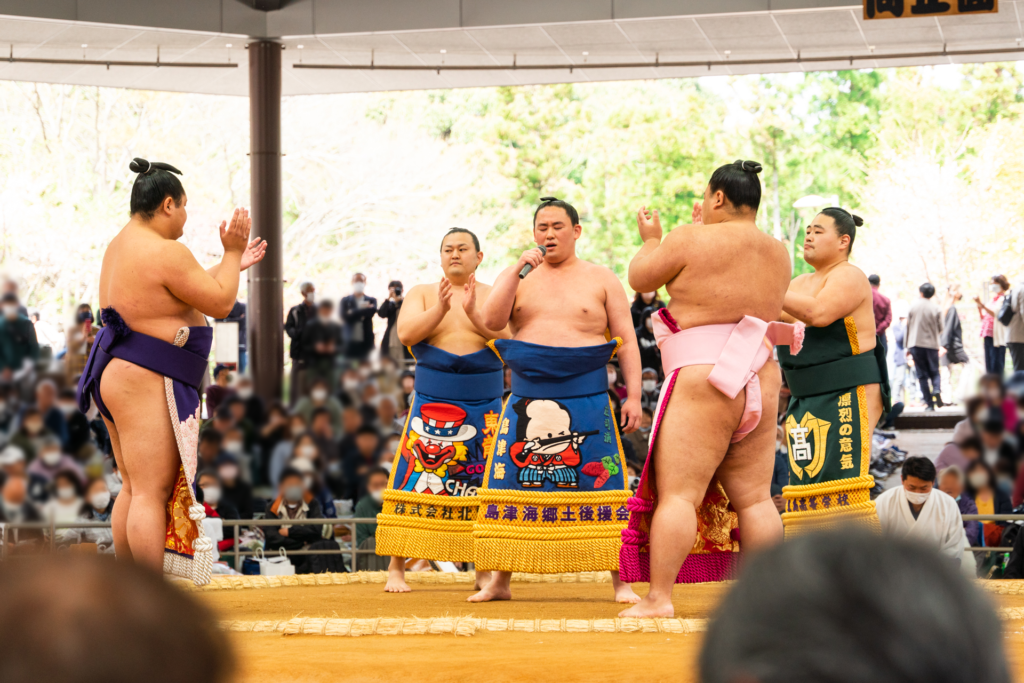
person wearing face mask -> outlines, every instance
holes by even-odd
[[[650,435],[653,423],[653,407],[642,407],[640,426],[635,432],[627,434],[622,437],[623,442],[629,442],[632,446],[636,462],[645,463],[648,456]]]
[[[369,472],[366,481],[366,494],[361,497],[355,507],[353,515],[357,518],[374,518],[382,512],[384,491],[387,487],[389,476],[389,470],[379,467]],[[359,524],[356,531],[356,547],[361,547],[364,541],[375,536],[376,532],[376,524]]]
[[[979,514],[975,502],[964,490],[965,480],[963,470],[959,467],[953,465],[939,471],[938,482],[938,488],[955,500],[962,515]],[[964,521],[964,528],[968,543],[972,546],[980,545],[982,524],[976,521]]]
[[[339,311],[344,327],[344,338],[345,342],[344,357],[350,361],[361,361],[367,358],[374,347],[373,326],[373,318],[378,309],[376,298],[365,295],[366,276],[361,273],[355,273],[352,279],[352,293],[341,300]]]
[[[30,383],[34,376],[32,369],[39,358],[40,349],[35,330],[26,313],[22,313],[17,294],[7,293],[0,297],[0,360],[0,377],[5,381],[16,381],[23,389],[32,387]]]
[[[337,516],[337,511],[335,507],[333,494],[323,481],[322,470],[322,460],[304,457],[298,455],[290,461],[289,466],[303,474],[303,482],[305,487],[319,503],[324,517],[333,518]]]
[[[979,513],[987,515],[994,514],[1011,514],[1013,509],[1010,498],[1005,490],[999,486],[997,477],[992,467],[982,460],[978,460],[970,463],[966,468],[964,492],[974,501]],[[982,534],[986,545],[999,546],[1002,533],[1005,528],[1005,523],[995,522],[984,522],[982,526]]]
[[[650,309],[652,313],[666,307],[664,302],[659,298],[657,292],[636,292],[630,308],[631,315],[634,328],[641,328],[645,312]],[[649,365],[645,362],[644,365]]]
[[[47,429],[59,438],[64,449],[68,451],[68,436],[67,423],[63,413],[57,406],[57,386],[51,379],[44,379],[37,384],[35,392],[35,407],[39,412]]]
[[[329,390],[330,386],[327,380],[323,378],[318,378],[313,382],[308,396],[303,397],[294,407],[293,411],[295,415],[301,416],[307,425],[311,423],[314,410],[321,407],[328,411],[332,427],[335,432],[341,433],[343,428],[342,419],[343,406],[339,400],[330,394]]]
[[[962,517],[957,502],[943,491],[934,488],[936,473],[935,465],[927,457],[908,457],[902,467],[902,486],[893,487],[880,495],[874,502],[883,533],[898,538],[912,539],[930,545],[959,567],[965,544],[965,533]]]
[[[270,506],[266,514],[266,519],[284,519],[297,521],[321,518],[325,517],[320,503],[305,486],[303,473],[289,466],[282,472],[277,496]],[[264,527],[268,554],[276,553],[280,548],[290,551],[305,549],[313,549],[332,545],[337,549],[337,544],[332,540],[328,540],[332,532],[332,527],[297,523],[285,525]],[[296,556],[293,560],[297,573],[310,573],[315,558],[322,561],[325,556],[311,556]]]
[[[50,488],[50,478],[36,473],[27,472],[25,456],[24,452],[16,446],[8,445],[0,452],[0,484],[11,476],[20,476],[26,478],[27,497],[33,502],[41,504],[48,499]]]
[[[241,375],[237,378],[235,392],[237,400],[241,402],[244,407],[244,418],[253,426],[263,425],[266,420],[266,409],[263,399],[259,396],[255,394],[252,380],[247,376]]]
[[[100,522],[109,522],[113,508],[113,498],[104,479],[100,478],[89,482],[85,489],[84,500],[79,510],[77,518],[78,521]],[[113,536],[110,529],[98,528],[80,530],[82,542],[94,543],[107,552],[113,553]]]
[[[73,471],[82,483],[86,480],[83,469],[79,463],[69,456],[62,453],[59,440],[52,436],[46,436],[40,442],[38,457],[30,463],[27,469],[29,473],[36,474],[52,482],[58,473],[62,471]]]
[[[978,295],[973,298],[981,320],[980,335],[983,339],[984,349],[985,371],[1002,378],[1005,366],[1006,339],[1007,333],[1006,326],[995,319],[1003,305],[1003,297],[1010,291],[1010,284],[1004,274],[992,275],[988,288],[990,297],[987,304]]]
[[[91,427],[88,418],[78,408],[75,391],[69,387],[60,391],[57,404],[57,408],[64,418],[67,428],[67,438],[66,451],[77,457],[87,456],[92,449],[86,449],[86,446],[94,447]]]
[[[658,380],[658,371],[652,367],[645,367],[642,372],[641,389],[641,401],[642,407],[649,409],[653,411],[657,404],[660,392],[661,386]]]
[[[56,523],[68,523],[76,521],[83,505],[83,488],[81,480],[76,473],[67,470],[63,470],[56,473],[51,486],[52,494],[42,510],[44,519],[51,520]],[[81,538],[79,530],[73,529],[56,529],[54,533],[55,542],[59,545],[79,542]]]
[[[242,476],[238,458],[230,452],[222,452],[215,462],[216,473],[219,479],[219,484],[222,500],[234,509],[239,519],[252,519],[254,511],[254,499],[252,487]]]
[[[28,498],[26,476],[19,474],[12,474],[6,478],[0,491],[0,522],[15,523],[38,522],[43,521],[41,514]],[[8,534],[9,543],[16,544],[37,541],[42,538],[42,531],[37,529],[14,529]]]
[[[643,368],[655,369],[656,379],[660,379],[657,368],[662,368],[661,352],[653,332],[654,328],[652,316],[656,309],[652,307],[648,307],[642,312],[640,325],[635,328],[640,354],[641,364]]]
[[[381,344],[380,354],[382,359],[388,357],[401,367],[414,359],[408,348],[402,344],[398,337],[397,328],[397,320],[404,301],[404,287],[402,282],[398,280],[393,280],[388,285],[389,294],[388,299],[382,303],[376,315],[388,321],[387,325]]]
[[[298,286],[302,297],[302,301],[290,309],[286,318],[284,329],[290,339],[289,354],[291,361],[291,375],[289,403],[293,404],[306,392],[305,379],[305,362],[303,353],[305,346],[303,336],[307,323],[316,317],[315,296],[315,284],[309,281],[304,281]]]
[[[210,470],[200,471],[197,477],[197,484],[202,493],[204,509],[208,518],[219,518],[225,520],[234,520],[246,518],[240,512],[224,494],[222,482],[217,472]],[[224,553],[234,549],[234,537],[233,528],[224,524],[223,533],[223,539],[217,542],[218,551],[222,554],[220,560],[226,562],[230,565],[233,561],[233,556],[224,557]],[[221,471],[225,467],[221,465]]]

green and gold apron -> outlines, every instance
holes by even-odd
[[[876,343],[875,350],[861,354],[856,325],[851,316],[824,327],[806,327],[802,351],[792,356],[788,346],[778,346],[779,360],[792,395],[783,425],[788,444],[790,468],[790,485],[783,488],[786,510],[782,516],[787,536],[806,531],[832,527],[848,521],[860,521],[874,528],[880,528],[873,500],[869,497],[875,481],[868,472],[871,456],[871,441],[874,425],[869,424],[866,385],[877,384],[881,386],[884,412],[890,409],[889,385],[883,345]]]

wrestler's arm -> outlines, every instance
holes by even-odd
[[[475,278],[475,274],[471,274],[467,283],[464,287],[463,308],[471,323],[479,334],[487,339],[508,339],[512,336],[507,326],[500,330],[492,330],[487,327],[480,312],[482,307],[492,291],[491,287],[482,283],[478,283]]]
[[[529,264],[533,268],[540,268],[544,261],[544,256],[539,249],[535,248],[525,251],[513,267],[505,269],[497,278],[485,303],[481,307],[482,321],[486,328],[492,330],[500,330],[506,328],[510,322],[516,298],[516,294],[520,280],[518,275],[525,265]]]
[[[870,286],[862,272],[854,267],[840,267],[830,273],[824,285],[816,296],[795,292],[792,285],[786,294],[783,307],[784,312],[812,327],[824,327],[846,316],[851,315],[870,293]]]
[[[628,281],[631,288],[639,292],[655,291],[669,282],[679,274],[686,264],[684,248],[687,233],[693,226],[681,226],[674,229],[663,239],[659,216],[657,211],[650,212],[642,207],[637,217],[638,229],[644,244],[631,261],[628,270]]]
[[[397,322],[397,332],[400,342],[406,346],[414,346],[430,336],[443,319],[445,315],[450,308],[451,286],[447,278],[443,278],[438,286],[438,303],[427,309],[424,292],[426,285],[417,285],[411,289],[400,311]]]
[[[175,297],[209,317],[223,318],[230,314],[235,302],[239,285],[241,260],[249,242],[248,238],[251,224],[247,211],[236,209],[230,224],[221,223],[221,239],[224,250],[224,255],[216,275],[212,276],[203,269],[188,248],[174,240],[167,240],[163,249],[162,260],[153,266],[159,269],[162,282]]]
[[[619,362],[626,383],[627,398],[622,408],[621,423],[624,433],[631,433],[639,427],[641,416],[641,364],[638,344],[629,306],[629,300],[620,281],[610,270],[604,269],[606,300],[605,306],[611,335],[622,339],[622,344],[618,351]]]

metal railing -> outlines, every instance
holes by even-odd
[[[234,547],[230,550],[221,554],[234,554],[234,567],[236,571],[241,570],[243,557],[257,555],[256,550],[243,550],[239,549],[240,533],[241,527],[304,526],[347,526],[351,534],[350,548],[333,550],[301,550],[285,551],[287,556],[316,555],[350,555],[351,569],[356,571],[356,559],[358,555],[376,555],[374,550],[356,548],[355,542],[357,526],[361,524],[377,524],[376,518],[317,518],[300,520],[284,519],[234,520],[222,519],[223,527],[233,527]],[[27,530],[41,530],[49,532],[49,545],[51,551],[56,551],[57,547],[55,531],[66,529],[112,529],[111,522],[93,522],[81,521],[56,523],[52,521],[14,523],[0,522],[0,560],[4,559],[8,551],[10,531]]]

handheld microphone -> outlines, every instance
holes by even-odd
[[[519,279],[523,279],[531,272],[533,268],[532,264],[528,264],[523,267],[519,273]],[[545,246],[541,245],[537,247],[541,252],[544,257],[547,251]]]

